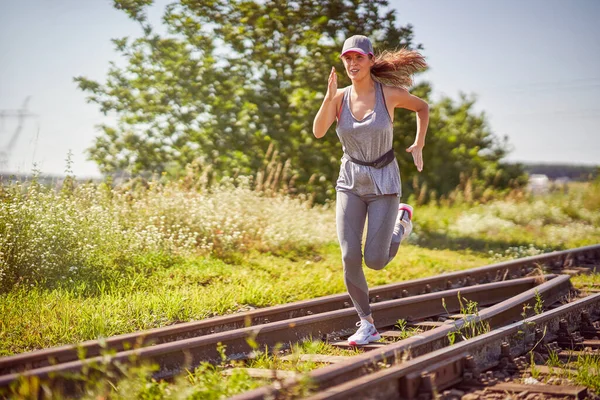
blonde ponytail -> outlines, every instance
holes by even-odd
[[[407,89],[413,84],[412,75],[420,70],[425,69],[427,65],[424,58],[419,52],[403,48],[396,51],[384,51],[376,56],[374,65],[371,68],[372,79],[388,86],[400,87]]]

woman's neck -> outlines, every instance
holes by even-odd
[[[352,84],[354,91],[357,95],[360,95],[370,93],[374,90],[375,86],[375,81],[369,76],[368,76],[363,79],[359,81],[353,81]]]

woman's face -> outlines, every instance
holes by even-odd
[[[351,80],[359,80],[370,74],[370,69],[374,62],[369,56],[356,52],[350,52],[343,55],[342,58],[346,71]]]

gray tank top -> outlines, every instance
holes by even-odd
[[[375,161],[391,149],[393,140],[393,124],[386,108],[382,85],[375,81],[376,99],[374,110],[361,120],[356,119],[350,110],[350,94],[351,86],[345,87],[343,96],[341,109],[337,123],[336,131],[345,153],[356,159],[367,162]],[[401,194],[400,174],[397,159],[381,169],[357,164],[342,156],[340,171],[335,190],[353,192],[359,195],[373,194],[377,195],[390,194]]]

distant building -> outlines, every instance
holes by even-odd
[[[543,174],[531,174],[529,177],[528,186],[527,186],[530,191],[535,194],[544,194],[549,192],[550,188],[550,181],[547,175]]]

